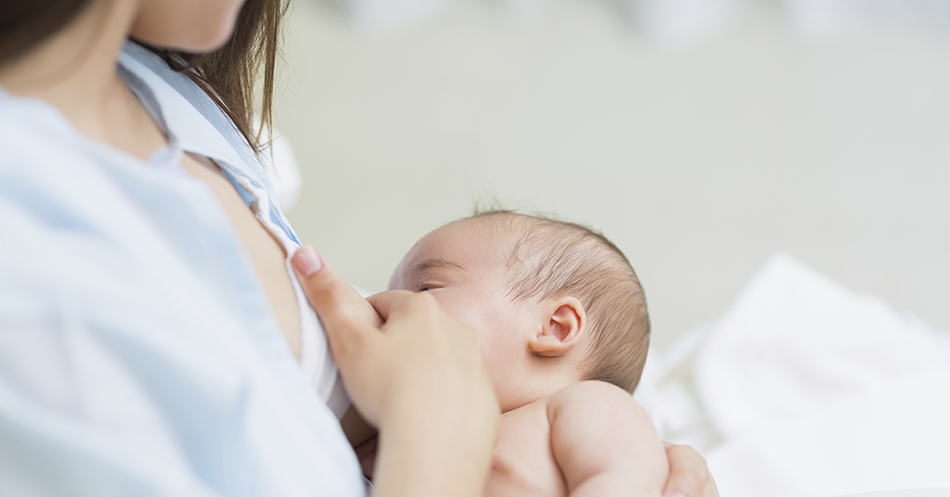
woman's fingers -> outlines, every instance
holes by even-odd
[[[319,314],[344,381],[354,405],[369,423],[379,428],[379,459],[368,453],[361,454],[365,470],[375,461],[374,476],[379,489],[397,495],[480,495],[490,467],[491,453],[499,418],[499,408],[490,377],[484,367],[475,329],[456,321],[443,311],[431,295],[399,291],[386,292],[370,297],[376,309],[340,278],[311,247],[301,247],[293,257],[293,264],[310,302]]]
[[[338,361],[343,360],[349,351],[366,339],[368,335],[378,328],[382,321],[371,305],[354,289],[341,278],[312,247],[304,246],[297,250],[293,257],[293,263],[304,292],[321,319],[335,356]]]
[[[667,497],[718,497],[718,492],[711,474],[710,474],[705,460],[696,450],[689,446],[672,444],[664,442],[670,466],[670,474],[663,495]]]
[[[369,296],[366,300],[374,307],[376,311],[383,321],[388,321],[393,310],[405,304],[406,300],[410,298],[414,293],[402,290],[389,290]]]
[[[393,319],[400,320],[402,315],[407,315],[420,317],[427,313],[437,310],[438,305],[431,295],[423,293],[415,293],[403,290],[390,290],[370,296],[366,300],[374,308],[383,321],[387,322]]]

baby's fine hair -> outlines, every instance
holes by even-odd
[[[523,214],[508,210],[493,209],[479,212],[468,218],[507,224],[506,228],[521,231],[507,261],[509,274],[508,293],[515,300],[534,298],[544,299],[571,296],[581,301],[587,314],[589,330],[586,379],[609,382],[632,393],[639,382],[645,363],[649,344],[650,324],[644,291],[634,270],[626,257],[617,246],[600,233],[586,226],[542,216]]]

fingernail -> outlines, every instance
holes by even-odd
[[[322,263],[320,257],[312,247],[308,246],[301,246],[296,252],[293,259],[297,271],[308,277],[319,271],[322,267]]]
[[[686,495],[680,492],[672,492],[667,494],[663,497],[686,497]]]

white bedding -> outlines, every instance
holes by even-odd
[[[665,439],[694,445],[706,455],[722,496],[830,496],[889,490],[950,487],[950,334],[933,330],[911,316],[897,314],[879,299],[854,294],[787,255],[777,255],[754,277],[730,309],[717,323],[684,336],[665,356],[652,355],[636,398],[649,410]]]

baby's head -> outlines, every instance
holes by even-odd
[[[604,380],[632,392],[640,379],[648,348],[650,328],[644,292],[634,271],[621,250],[599,233],[576,224],[504,211],[488,211],[438,228],[421,239],[402,260],[392,278],[389,288],[431,292],[445,312],[481,331],[484,357],[503,411],[509,411],[583,380]]]

